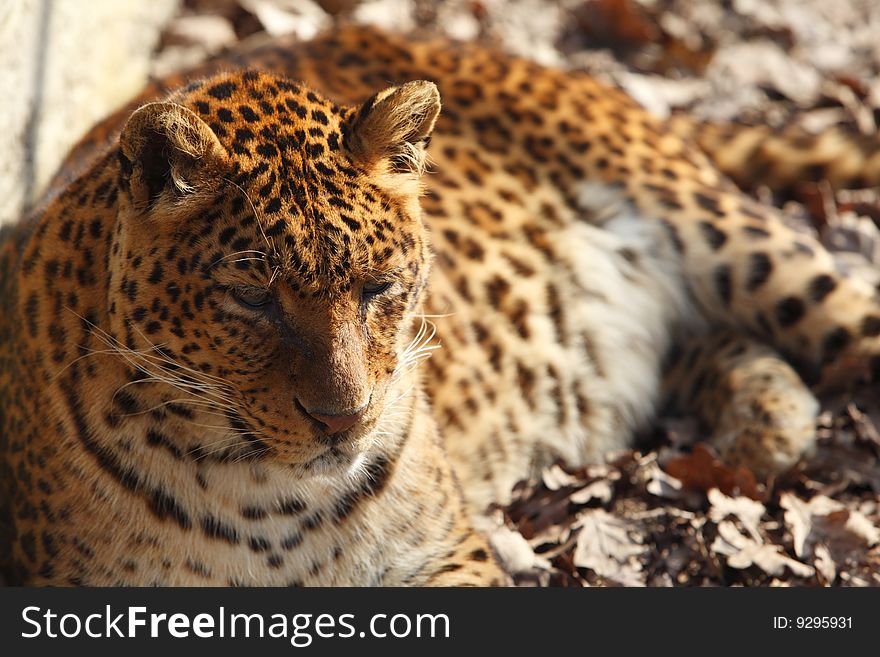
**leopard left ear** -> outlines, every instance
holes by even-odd
[[[417,178],[424,172],[426,161],[426,148],[440,110],[440,97],[435,83],[419,80],[383,90],[369,99],[353,113],[348,133],[348,145],[355,156],[371,165],[386,161],[390,172],[406,174]]]

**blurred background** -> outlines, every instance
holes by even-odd
[[[863,133],[873,133],[880,116],[880,3],[876,0],[381,0],[158,0],[127,2],[109,0],[0,0],[0,83],[7,92],[0,96],[0,224],[13,221],[36,199],[69,148],[90,126],[132,97],[149,78],[190,66],[233,47],[242,40],[292,33],[303,40],[342,21],[378,24],[391,30],[427,30],[466,40],[479,39],[546,64],[585,69],[622,87],[658,116],[682,109],[700,117],[782,125],[796,120],[813,132],[841,122]]]

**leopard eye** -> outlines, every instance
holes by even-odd
[[[271,296],[269,291],[261,288],[249,286],[237,286],[231,289],[233,297],[243,306],[254,309],[265,307],[271,302]]]
[[[369,299],[375,297],[384,293],[391,287],[392,283],[390,282],[364,282],[362,289],[362,298]]]

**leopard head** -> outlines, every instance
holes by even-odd
[[[302,86],[276,76],[249,71],[215,77],[193,85],[164,102],[148,104],[134,112],[121,132],[118,149],[120,194],[117,224],[110,254],[109,314],[114,333],[138,354],[149,354],[147,372],[159,387],[176,387],[175,394],[220,416],[223,427],[259,447],[252,453],[308,468],[358,453],[380,437],[380,421],[403,392],[399,374],[429,271],[429,247],[418,200],[427,144],[441,105],[435,85],[420,80],[381,91],[358,107],[340,107]],[[241,458],[240,449],[229,447],[228,457]]]

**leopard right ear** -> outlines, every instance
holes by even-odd
[[[389,174],[400,174],[416,180],[424,172],[426,161],[426,149],[441,107],[439,92],[435,84],[424,80],[416,80],[381,91],[366,101],[353,113],[348,131],[348,143],[356,157],[367,164],[383,166]]]
[[[158,209],[171,210],[190,205],[187,201],[212,196],[228,165],[228,154],[211,128],[191,110],[172,102],[149,103],[134,112],[125,125],[120,135],[120,165],[122,188],[136,211],[147,212]]]

